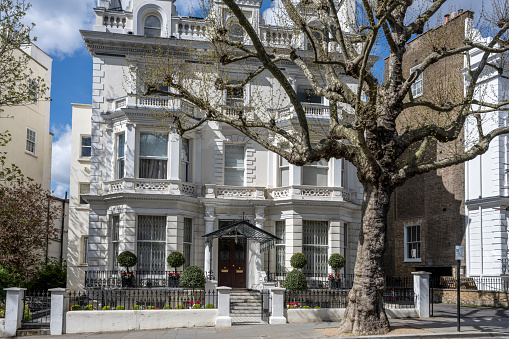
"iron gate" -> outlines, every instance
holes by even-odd
[[[23,313],[21,322],[22,324],[22,328],[49,328],[50,322],[51,298],[49,291],[25,291],[23,302]]]
[[[269,322],[270,312],[272,304],[271,295],[270,290],[262,290],[261,293],[262,304],[261,311],[261,319],[262,321],[267,323]]]

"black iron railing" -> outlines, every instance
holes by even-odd
[[[183,272],[167,271],[135,271],[127,272],[114,270],[116,271],[89,271],[85,272],[85,288],[89,289],[116,288],[155,288],[159,287],[174,288],[180,287],[180,274]]]
[[[82,292],[70,292],[68,296],[70,311],[83,310],[133,310],[156,309],[179,309],[200,308],[217,308],[217,292],[213,290],[206,291],[202,289],[175,289],[171,290],[165,289],[121,289],[119,290],[89,290]]]
[[[494,291],[509,291],[509,281],[506,281],[500,277],[460,277],[460,288],[464,290]],[[457,277],[433,277],[430,281],[430,286],[434,288],[455,289],[457,288]]]
[[[49,327],[50,321],[51,301],[51,297],[49,291],[25,291],[23,302],[23,313],[21,319],[21,323],[23,328],[30,328]]]

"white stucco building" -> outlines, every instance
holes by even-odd
[[[321,161],[302,167],[293,166],[232,128],[220,123],[209,123],[181,137],[158,124],[149,110],[171,103],[185,110],[192,106],[188,103],[162,97],[136,97],[126,79],[129,69],[126,58],[133,55],[140,56],[155,43],[154,37],[162,37],[172,41],[185,41],[205,44],[206,19],[179,16],[172,0],[131,0],[124,11],[118,7],[117,1],[99,0],[95,9],[96,23],[92,31],[82,31],[82,36],[93,59],[93,95],[91,107],[73,105],[73,131],[69,245],[69,288],[83,288],[85,270],[91,287],[103,278],[118,277],[116,255],[127,249],[138,255],[137,276],[145,286],[155,286],[166,280],[165,271],[172,270],[166,263],[166,256],[175,249],[184,253],[188,264],[197,265],[213,275],[220,285],[256,289],[262,280],[273,279],[290,269],[290,257],[298,251],[308,255],[309,263],[304,269],[308,279],[325,281],[330,269],[327,264],[328,255],[339,252],[347,257],[347,264],[343,273],[353,273],[361,212],[362,187],[357,180],[355,166],[342,160]],[[263,37],[270,36],[273,26],[265,25],[260,13],[261,0],[241,1],[242,8]],[[323,102],[305,104],[310,116],[328,119],[328,106]],[[243,226],[217,238],[204,236],[242,219],[256,227]],[[297,90],[306,98],[305,79],[294,76],[291,80]],[[244,93],[230,98],[225,93],[225,106],[230,100],[246,101],[251,89],[249,84]],[[261,244],[269,233],[283,239],[267,249],[267,243]],[[215,1],[215,7],[231,20],[221,1]],[[262,75],[268,79],[266,87],[279,85],[267,74]],[[286,70],[290,77],[298,72],[289,65]],[[288,118],[293,118],[288,107]]]
[[[508,248],[509,231],[508,227],[509,211],[509,135],[497,136],[491,143],[489,150],[484,154],[466,163],[465,172],[466,238],[466,259],[467,275],[472,277],[509,275]],[[499,73],[497,69],[486,66],[484,72],[480,77],[476,91],[476,99],[491,103],[497,103],[509,100],[509,68],[507,64],[509,55],[505,54],[501,55],[491,55],[489,62],[502,68],[503,72]],[[489,113],[483,119],[483,128],[485,133],[501,126],[507,126],[509,123],[507,111],[500,110]],[[472,69],[476,68],[485,52],[475,49],[470,52]],[[470,133],[478,130],[472,119],[466,126],[466,139],[468,143]],[[468,75],[465,82],[468,83]]]

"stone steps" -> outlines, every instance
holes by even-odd
[[[262,308],[262,300],[260,292],[256,291],[242,290],[235,290],[230,292],[230,313],[232,317],[260,317]]]

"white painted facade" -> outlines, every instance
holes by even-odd
[[[468,276],[499,276],[504,273],[509,274],[508,260],[509,250],[508,208],[509,204],[509,179],[508,175],[509,163],[509,135],[497,136],[491,143],[489,150],[484,154],[465,164],[466,243],[466,264]],[[501,56],[496,54],[490,57],[490,63],[502,65],[504,69],[502,74],[492,67],[487,66],[479,79],[476,91],[476,98],[490,103],[498,103],[509,99],[509,69],[505,63],[508,57],[507,53]],[[487,114],[483,121],[483,128],[486,133],[501,126],[505,126],[509,123],[507,111],[496,111]],[[477,49],[470,52],[471,64],[474,69],[481,59],[484,53]],[[478,130],[472,120],[466,126],[466,142],[470,141],[469,134]]]
[[[322,221],[327,229],[322,247],[328,255],[339,252],[347,257],[346,273],[353,273],[361,213],[362,187],[357,179],[355,166],[341,160],[331,160],[323,166],[321,186],[303,185],[304,168],[291,165],[287,166],[288,182],[283,186],[278,183],[279,156],[267,151],[238,131],[220,123],[208,123],[183,137],[189,140],[188,174],[185,179],[183,160],[184,139],[160,126],[148,110],[171,101],[183,110],[190,104],[160,97],[141,98],[133,97],[125,77],[129,72],[125,56],[142,52],[154,39],[143,36],[146,18],[151,15],[160,19],[160,36],[203,43],[204,20],[179,16],[172,0],[131,0],[125,11],[109,9],[109,1],[98,0],[94,30],[81,32],[93,59],[93,96],[91,110],[73,108],[73,163],[71,179],[71,216],[69,246],[76,250],[79,238],[88,235],[88,267],[79,264],[80,253],[70,254],[68,264],[76,278],[69,276],[69,287],[82,288],[84,271],[116,270],[114,255],[128,249],[138,255],[146,245],[140,237],[140,220],[164,217],[164,255],[160,264],[151,264],[169,271],[165,257],[172,251],[189,249],[189,262],[215,274],[218,270],[218,245],[215,239],[210,252],[203,235],[218,229],[221,220],[239,220],[244,218],[274,235],[277,221],[284,221],[284,260],[286,269],[290,269],[290,256],[297,252],[310,251],[316,244],[304,244],[303,233],[311,231],[313,222]],[[268,262],[268,252],[260,253],[259,245],[249,239],[247,244],[246,287],[257,288],[267,271],[275,272],[275,248],[271,249],[270,268]],[[240,185],[225,185],[226,161],[232,146],[241,146],[243,156],[233,159],[242,173]],[[242,1],[243,10],[249,13],[255,28],[262,32],[272,29],[264,24],[259,11],[261,0]],[[91,163],[82,161],[74,150],[77,134],[91,133]],[[153,133],[168,134],[168,141],[162,149],[147,151],[142,144]],[[86,176],[89,180],[90,192],[86,197],[90,208],[77,208],[77,186]],[[144,178],[142,163],[151,164],[158,162],[158,178]],[[328,118],[326,105],[309,105],[309,113]],[[265,75],[271,87],[278,86],[269,75]],[[155,159],[143,152],[159,152]],[[188,237],[189,221],[192,225],[190,243]],[[296,87],[304,79],[293,78]],[[75,113],[78,126],[74,129]],[[85,121],[88,111],[91,120]],[[85,167],[90,169],[90,173],[84,173]],[[155,255],[153,243],[151,255]]]

